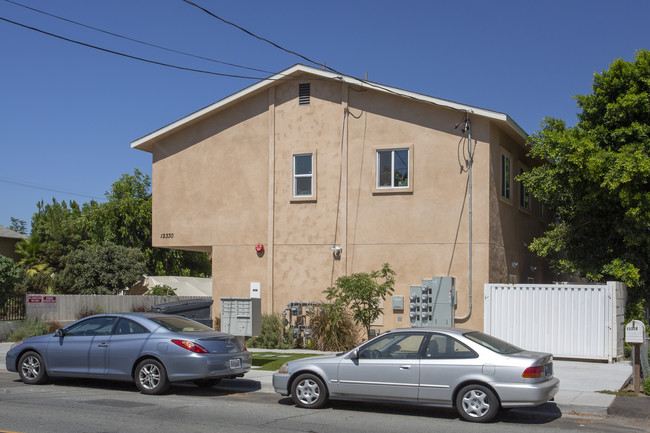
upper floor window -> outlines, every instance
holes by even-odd
[[[294,154],[293,159],[293,175],[294,179],[293,184],[293,197],[314,197],[314,161],[313,154],[309,153],[305,153],[303,154]]]
[[[525,210],[530,210],[530,194],[528,190],[523,183],[524,182],[520,182],[520,207]],[[522,168],[520,168],[520,174],[522,174],[526,171]]]
[[[377,150],[377,188],[408,188],[410,185],[409,170],[410,166],[409,149],[395,149]]]
[[[508,155],[501,153],[501,196],[509,201],[511,198],[512,174],[512,166],[511,159]]]

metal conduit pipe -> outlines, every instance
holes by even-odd
[[[462,131],[467,130],[468,134],[467,149],[468,147],[468,205],[469,227],[469,254],[468,261],[469,265],[468,274],[469,281],[468,282],[468,290],[469,294],[468,301],[468,312],[465,316],[459,317],[454,317],[454,321],[465,321],[471,316],[472,310],[472,173],[473,157],[471,143],[471,126],[469,118],[469,112],[466,111],[465,125]],[[455,126],[457,127],[461,122]]]

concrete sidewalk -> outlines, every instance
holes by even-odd
[[[554,360],[554,366],[555,376],[560,379],[560,389],[555,397],[554,401],[538,407],[541,412],[555,412],[559,409],[563,413],[580,413],[605,415],[615,399],[614,395],[600,393],[599,391],[617,391],[626,385],[632,373],[632,364],[628,361],[609,364],[605,363],[566,361]],[[255,386],[255,392],[274,393],[272,381],[273,372],[258,369],[254,369],[245,375],[247,381],[259,382],[259,387]],[[5,356],[12,343],[0,343],[0,371],[5,371]],[[293,353],[306,351],[294,350],[282,351],[265,349],[262,351],[284,352]],[[260,349],[248,349],[252,352],[261,351]]]

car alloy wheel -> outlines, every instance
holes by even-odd
[[[141,392],[145,394],[159,394],[164,392],[168,388],[169,383],[164,366],[159,361],[152,359],[148,359],[141,362],[136,369],[136,385]]]
[[[19,374],[23,382],[27,384],[39,384],[44,383],[47,379],[47,375],[44,363],[40,355],[36,352],[30,351],[22,355],[19,361]]]
[[[320,408],[326,403],[328,391],[320,378],[312,374],[303,374],[294,380],[292,387],[292,398],[297,405],[306,408]]]
[[[495,394],[488,388],[481,385],[468,385],[458,393],[456,403],[459,414],[466,420],[474,422],[485,422],[489,421],[495,417],[499,408],[498,400]]]

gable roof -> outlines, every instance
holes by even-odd
[[[23,239],[27,237],[26,236],[0,225],[0,238]]]
[[[291,67],[229,96],[132,142],[130,147],[141,150],[151,152],[153,143],[210,115],[226,107],[236,103],[240,99],[274,86],[279,81],[290,76],[309,74],[321,79],[331,79],[375,91],[388,93],[407,98],[481,116],[505,125],[509,132],[526,139],[528,134],[511,118],[507,114],[458,103],[368,81],[353,77],[311,67],[300,64]]]

